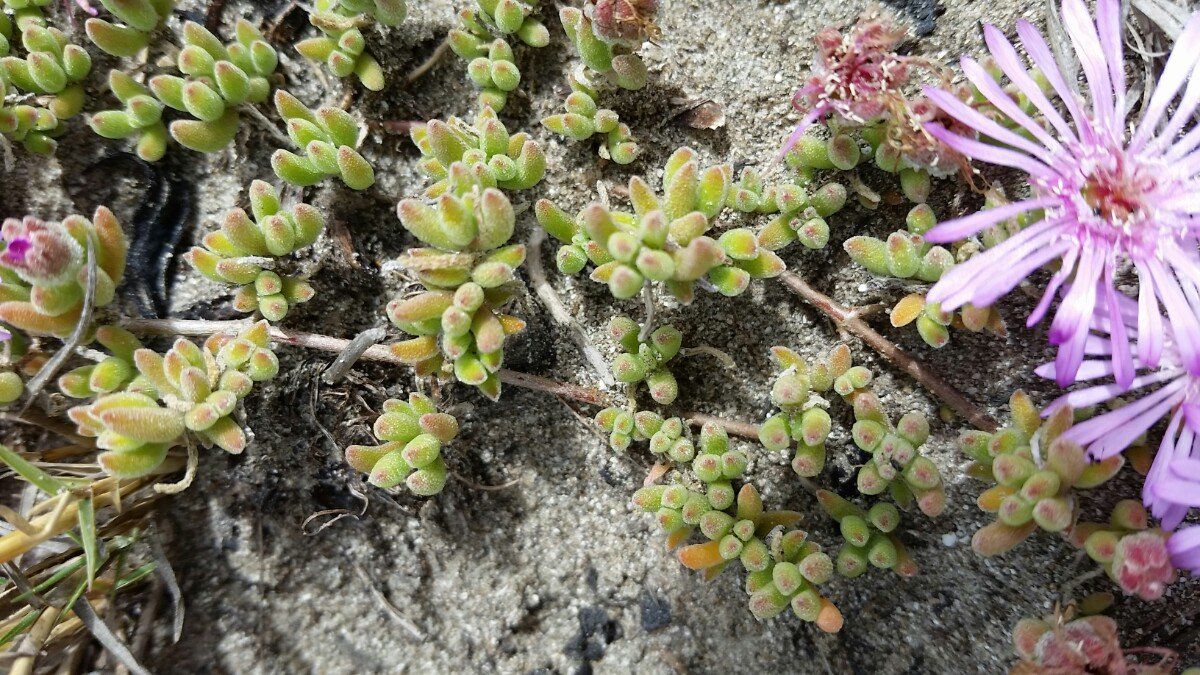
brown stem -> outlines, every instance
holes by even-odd
[[[759,426],[753,424],[734,420],[730,420],[703,413],[693,412],[683,416],[688,423],[698,427],[708,423],[714,423],[724,428],[727,433],[737,436],[757,440],[759,436]]]
[[[132,332],[144,334],[205,336],[223,332],[235,332],[252,324],[247,320],[216,321],[172,319],[129,319],[123,325]],[[549,393],[566,398],[598,406],[612,406],[613,402],[608,394],[592,388],[557,381],[535,375],[504,369],[497,373],[502,382],[515,386]],[[334,353],[342,353],[350,344],[350,340],[305,332],[286,330],[272,325],[269,330],[271,338],[281,343]],[[388,363],[401,366],[410,365],[397,357],[385,345],[371,345],[361,355],[361,359]]]
[[[784,272],[779,278],[786,286],[808,303],[832,319],[839,327],[856,336],[894,365],[914,378],[917,382],[977,428],[984,431],[995,432],[999,424],[958,390],[869,326],[856,311],[842,306],[831,298],[812,287],[799,276],[791,272]]]
[[[437,64],[450,48],[450,41],[447,36],[438,46],[431,55],[421,64],[407,75],[405,79],[405,86],[410,85],[418,79],[422,77]]]

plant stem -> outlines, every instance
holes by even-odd
[[[843,306],[811,286],[800,277],[792,272],[784,272],[779,278],[788,288],[812,306],[833,320],[838,327],[856,336],[891,363],[911,376],[926,389],[978,429],[992,433],[999,427],[998,423],[962,393],[864,322],[857,311]]]
[[[714,423],[724,428],[726,432],[732,435],[757,440],[759,432],[759,425],[734,420],[730,420],[703,413],[693,412],[682,416],[690,425],[701,426],[708,423]]]
[[[405,79],[404,86],[408,86],[423,76],[437,64],[450,48],[450,43],[449,38],[445,38],[437,47],[431,55],[422,63],[408,74]]]
[[[135,333],[170,336],[175,335],[204,336],[225,332],[234,332],[252,325],[251,320],[216,321],[172,319],[129,319],[124,322],[124,327]],[[501,368],[497,374],[502,382],[523,388],[546,392],[566,398],[599,406],[613,405],[613,401],[609,395],[593,388],[553,380],[543,377]],[[305,332],[286,330],[272,325],[269,330],[271,338],[281,343],[334,353],[342,353],[350,344],[350,340]],[[409,365],[397,357],[385,345],[371,345],[360,355],[363,360],[383,362],[403,366]]]

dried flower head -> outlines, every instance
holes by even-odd
[[[895,48],[906,34],[905,30],[872,13],[863,15],[853,26],[844,32],[832,26],[820,30],[815,39],[817,52],[811,72],[804,86],[792,98],[793,107],[806,113],[784,147],[784,153],[797,143],[809,126],[831,114],[853,125],[862,125],[880,118],[892,108],[892,99],[899,97],[898,89],[908,81],[910,70],[905,58],[895,53]]]

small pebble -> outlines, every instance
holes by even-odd
[[[953,547],[957,544],[958,538],[956,534],[952,533],[947,533],[942,536],[942,542],[945,547],[949,548]]]

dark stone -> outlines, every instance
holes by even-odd
[[[936,19],[944,13],[944,9],[938,0],[885,0],[886,4],[905,14],[911,20],[916,37],[920,38],[928,35],[934,31]]]
[[[640,598],[641,620],[643,630],[649,633],[667,626],[671,621],[671,612],[669,603],[666,599],[646,591]]]
[[[586,672],[590,672],[589,664],[602,658],[608,645],[620,637],[620,625],[608,616],[606,611],[597,607],[586,607],[579,611],[579,631],[566,647],[566,653],[577,656],[583,663],[582,668],[586,668]]]

